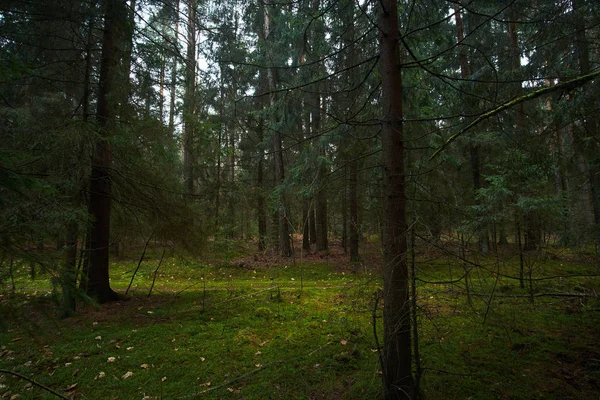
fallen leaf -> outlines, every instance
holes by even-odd
[[[78,374],[80,370],[81,369],[77,369],[72,373],[72,377],[76,377]]]
[[[142,364],[140,367],[144,369],[148,369],[149,367],[149,365],[147,364]]]
[[[94,378],[95,380],[104,378],[106,375],[105,373],[101,371],[102,372],[98,372],[100,373]]]
[[[134,349],[134,347],[127,347],[127,351],[130,351]]]
[[[132,376],[133,374],[133,372],[129,371],[125,373],[122,377],[122,379],[126,379]]]
[[[167,380],[167,378],[165,375],[162,379],[161,377],[161,382],[163,382]]]
[[[107,362],[113,363],[116,360],[115,357],[108,357]]]
[[[263,353],[260,352],[262,351],[258,351],[253,355],[257,356]]]
[[[211,384],[211,382],[207,382],[200,384],[200,386],[210,386]]]
[[[203,363],[205,360],[205,358],[204,357],[200,357],[200,359]]]
[[[255,367],[258,368],[262,367],[262,364],[255,364]]]
[[[232,388],[227,388],[228,391],[232,393],[234,392],[234,389]]]
[[[95,340],[102,340],[102,336],[97,336],[96,335]]]
[[[70,362],[68,362],[63,365],[66,367],[67,367],[73,364]]]
[[[73,384],[67,387],[67,388],[64,390],[68,392],[74,390],[78,385],[78,383],[74,383],[76,384]]]
[[[22,338],[20,337],[18,337],[13,339],[12,338],[11,342],[16,342],[22,340]]]

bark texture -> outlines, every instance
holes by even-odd
[[[407,237],[404,155],[402,95],[403,90],[399,52],[399,37],[397,7],[397,0],[381,0],[379,14],[380,44],[380,57],[383,93],[383,110],[382,131],[384,218],[383,236],[384,254],[384,332],[383,371],[384,395],[386,399],[414,399],[414,383],[412,375],[411,332],[409,293],[409,278],[407,262]]]

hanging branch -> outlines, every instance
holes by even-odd
[[[577,77],[573,79],[562,82],[555,85],[538,89],[509,101],[504,103],[497,107],[482,114],[460,131],[452,136],[440,147],[436,150],[430,158],[430,160],[433,160],[453,142],[462,135],[480,123],[500,113],[501,112],[514,106],[541,96],[549,94],[559,90],[566,91],[572,90],[581,86],[599,76],[600,76],[600,69],[591,73]]]
[[[131,287],[135,277],[140,267],[146,253],[146,251],[150,241],[154,235],[154,231],[152,231],[146,242],[142,253],[137,266],[131,278],[131,280],[127,289],[125,293],[126,296]]]

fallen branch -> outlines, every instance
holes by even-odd
[[[11,370],[0,369],[0,373],[4,373],[12,375],[29,382],[47,391],[48,392],[53,394],[59,398],[63,399],[68,400],[68,398],[45,386],[27,377],[16,372],[10,371]]]
[[[501,295],[495,294],[494,297],[499,298],[520,298],[543,297],[554,297],[577,298],[599,298],[598,294],[590,294],[568,293],[538,293],[531,295],[532,294],[524,295]],[[491,295],[483,293],[472,293],[471,296],[484,297],[488,297]],[[457,292],[460,293],[465,293],[463,292]]]
[[[293,357],[289,359],[281,359],[260,367],[241,375],[236,377],[217,386],[207,389],[195,394],[181,397],[177,399],[184,399],[208,393],[215,390],[228,386],[235,382],[255,374],[272,366],[283,363],[287,363],[300,358],[307,357],[313,354],[317,351],[328,345],[332,344],[332,342],[328,342],[321,346],[320,346],[303,356]]]

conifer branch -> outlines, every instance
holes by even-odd
[[[453,142],[462,135],[480,123],[505,110],[519,104],[553,92],[561,90],[566,91],[572,90],[581,86],[599,76],[600,76],[600,69],[593,72],[559,83],[555,85],[542,88],[533,91],[504,103],[497,107],[482,114],[460,131],[446,140],[446,142],[435,151],[429,159],[433,160]]]

